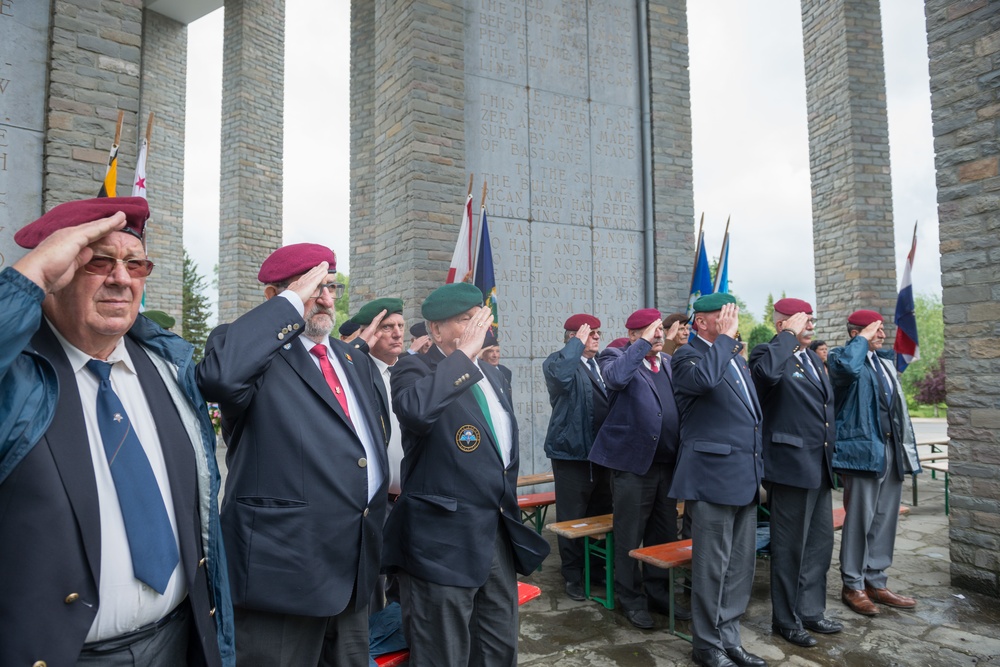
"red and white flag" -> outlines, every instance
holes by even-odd
[[[446,283],[463,282],[470,282],[472,277],[475,235],[473,234],[472,197],[471,192],[467,198],[463,213],[463,218],[458,238],[447,276]]]
[[[146,198],[146,164],[148,149],[148,142],[146,138],[143,138],[139,153],[137,159],[135,174],[133,181],[132,196]]]

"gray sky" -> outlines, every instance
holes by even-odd
[[[727,215],[732,215],[729,277],[732,288],[760,318],[769,291],[777,296],[783,291],[815,302],[813,268],[808,142],[800,5],[799,0],[772,0],[764,4],[742,0],[688,1],[693,134],[694,192],[696,214],[705,213],[706,241],[709,257],[719,254]],[[284,243],[322,242],[338,252],[338,268],[349,274],[349,0],[295,0],[286,3],[284,203]],[[920,222],[913,282],[916,293],[941,294],[926,36],[922,3],[905,0],[881,0],[882,9],[898,282],[916,220]],[[218,260],[219,166],[223,14],[221,9],[189,26],[185,203],[185,245],[205,276]],[[325,214],[318,218],[315,198],[326,198]],[[456,202],[456,235],[463,203]]]

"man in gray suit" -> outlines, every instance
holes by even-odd
[[[849,343],[830,351],[828,361],[830,378],[835,390],[837,445],[833,466],[843,474],[845,517],[840,554],[843,602],[857,613],[870,616],[880,613],[875,603],[908,610],[917,606],[913,598],[896,594],[888,589],[886,570],[891,566],[904,475],[919,470],[914,434],[902,392],[891,365],[878,355],[885,338],[881,314],[870,310],[857,310],[848,317]]]
[[[692,608],[693,660],[706,667],[766,667],[766,661],[744,650],[741,643],[739,621],[749,601],[755,564],[756,505],[762,473],[761,408],[742,352],[742,344],[736,340],[739,311],[731,294],[712,294],[699,298],[694,305],[694,326],[698,335],[690,344],[678,348],[672,358],[673,384],[680,416],[680,447],[669,497],[687,500],[686,511],[692,515]]]

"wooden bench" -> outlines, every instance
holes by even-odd
[[[409,655],[409,649],[403,649],[376,657],[375,662],[380,667],[402,667],[408,663]],[[519,606],[540,596],[541,592],[539,587],[518,581],[518,602]]]
[[[540,535],[542,531],[545,521],[548,507],[555,503],[555,491],[521,495],[517,497],[522,523],[530,523]]]
[[[932,471],[932,475],[936,472],[942,472],[944,475],[944,507],[946,516],[950,513],[949,494],[949,463],[946,457],[945,459],[925,463],[921,463],[923,467]]]
[[[554,476],[552,472],[543,473],[521,476],[519,476],[517,480],[517,487],[530,486],[534,485],[554,482]]]
[[[669,599],[669,632],[691,642],[690,636],[675,630],[674,603],[676,569],[686,568],[690,566],[692,554],[692,540],[686,540],[678,541],[631,550],[628,555],[648,565],[668,570],[670,575],[668,579]],[[833,508],[832,515],[833,530],[838,530],[843,527],[847,511],[843,507]],[[901,504],[899,511],[900,515],[909,514],[910,508]]]
[[[584,571],[583,580],[585,597],[601,604],[608,609],[614,609],[613,581],[614,574],[613,514],[577,519],[550,524],[548,528],[560,536],[570,539],[584,539]],[[604,562],[605,580],[605,590],[603,598],[593,595],[591,589],[591,556]]]

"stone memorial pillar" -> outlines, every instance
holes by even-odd
[[[846,337],[846,316],[859,307],[875,309],[887,317],[887,335],[895,336],[891,320],[897,293],[895,269],[893,217],[879,0],[802,0],[802,13],[813,208],[813,234],[817,306],[817,337],[840,342]]]
[[[693,244],[693,213],[690,172],[690,122],[684,1],[651,2],[641,18],[633,0],[557,0],[401,2],[356,0],[352,14],[352,310],[374,296],[403,296],[408,320],[419,319],[419,303],[444,280],[458,233],[469,174],[473,174],[474,215],[478,219],[484,180],[498,293],[502,362],[514,371],[513,396],[520,425],[523,473],[550,469],[542,447],[549,416],[548,398],[541,372],[543,358],[563,345],[562,324],[572,312],[590,312],[601,318],[605,342],[625,334],[624,319],[636,308],[655,305],[669,311],[685,306]]]
[[[220,225],[219,322],[229,322],[261,302],[263,298],[256,275],[267,255],[282,244],[282,169],[283,145],[284,0],[225,0],[221,162]]]
[[[951,575],[953,584],[1000,597],[1000,529],[1000,334],[996,325],[1000,317],[1000,227],[996,189],[1000,188],[1000,143],[997,124],[1000,117],[1000,6],[986,0],[926,0],[925,5],[930,61],[930,84],[935,143],[945,336],[944,353],[947,384],[949,451]]]

